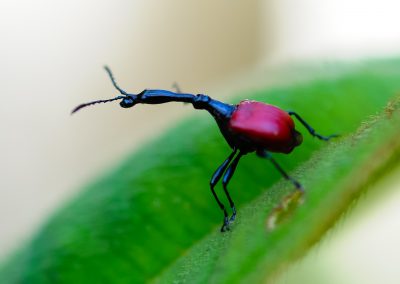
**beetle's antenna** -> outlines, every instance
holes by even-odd
[[[111,71],[109,67],[108,66],[104,66],[104,68],[108,74],[111,80],[113,85],[123,96],[119,96],[116,97],[112,99],[104,100],[98,100],[87,103],[82,104],[73,109],[71,113],[72,114],[76,112],[82,108],[92,105],[100,103],[104,103],[113,101],[121,99],[123,99],[125,95],[126,96],[128,96],[128,93],[120,88],[117,84]]]
[[[111,71],[109,67],[108,66],[104,66],[104,68],[108,74],[112,82],[112,83],[117,90],[123,95],[128,95],[128,93],[120,88],[117,84]]]
[[[123,99],[126,97],[122,96],[119,96],[112,99],[102,100],[98,100],[87,103],[81,104],[74,108],[71,113],[72,114],[85,107],[96,104],[101,103],[105,103],[117,100]]]

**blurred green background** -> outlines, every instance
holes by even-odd
[[[206,93],[218,99],[225,99],[242,91],[289,81],[294,82],[313,77],[306,72],[290,71],[294,62],[314,62],[323,71],[334,69],[332,62],[345,59],[355,61],[373,57],[386,57],[397,53],[400,46],[399,20],[397,13],[400,5],[393,1],[320,1],[314,0],[288,1],[203,1],[196,3],[185,1],[59,1],[13,1],[1,0],[0,5],[0,27],[2,38],[0,49],[2,102],[0,106],[1,139],[0,220],[0,259],[9,254],[33,233],[54,210],[76,193],[81,186],[119,162],[126,155],[194,111],[190,108],[175,104],[124,111],[112,104],[86,110],[71,118],[68,113],[77,104],[95,99],[113,97],[115,93],[101,66],[108,63],[122,87],[133,92],[146,88],[169,88],[176,80],[184,91],[196,93]],[[329,267],[330,277],[340,275],[340,283],[355,283],[354,277],[363,277],[362,284],[384,275],[396,280],[400,276],[396,268],[383,262],[382,257],[389,264],[398,262],[396,245],[383,238],[389,235],[395,241],[400,235],[400,227],[393,216],[400,216],[398,211],[388,213],[383,209],[392,208],[381,198],[380,206],[373,218],[366,213],[360,213],[358,219],[368,225],[343,226],[345,242],[327,241],[311,258],[321,266]],[[384,249],[370,255],[371,251],[351,244],[352,237],[369,247],[377,242]],[[388,193],[387,201],[400,200]],[[344,270],[356,264],[354,269]],[[305,267],[300,273],[308,273]]]

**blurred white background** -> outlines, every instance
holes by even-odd
[[[71,117],[69,113],[76,104],[96,99],[111,98],[116,94],[101,66],[110,65],[120,85],[128,91],[135,92],[147,88],[169,88],[176,80],[186,92],[205,93],[220,98],[234,92],[241,85],[231,79],[272,66],[280,66],[296,61],[330,61],[341,58],[357,59],[372,56],[387,56],[398,52],[400,45],[400,2],[392,0],[373,1],[369,0],[300,0],[294,1],[284,0],[258,1],[206,0],[194,2],[182,0],[112,1],[99,0],[95,1],[0,0],[0,83],[1,92],[0,121],[2,133],[0,143],[0,259],[9,253],[31,234],[52,211],[90,179],[115,164],[126,154],[184,116],[192,113],[192,108],[172,104],[149,108],[122,110],[117,103],[89,108]]]

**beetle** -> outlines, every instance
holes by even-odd
[[[79,105],[72,110],[72,114],[83,108],[91,105],[119,100],[121,108],[130,108],[138,104],[160,104],[170,102],[182,102],[192,104],[194,108],[208,111],[214,118],[222,134],[232,151],[226,159],[216,170],[210,179],[210,189],[219,207],[224,214],[221,232],[229,230],[229,224],[235,220],[237,212],[233,201],[229,193],[227,186],[235,171],[240,160],[244,155],[254,152],[260,157],[269,159],[282,176],[293,184],[297,191],[304,192],[302,185],[296,180],[287,174],[272,156],[270,152],[289,154],[293,149],[301,144],[303,140],[302,134],[295,129],[294,117],[306,128],[311,135],[321,140],[327,141],[339,135],[321,136],[299,115],[292,111],[285,111],[273,105],[251,100],[244,100],[235,105],[224,103],[202,94],[195,95],[187,93],[181,93],[178,86],[176,92],[158,89],[146,89],[137,94],[129,94],[118,86],[110,69],[104,66],[113,85],[121,95],[111,99],[93,101]],[[223,189],[232,211],[231,217],[229,217],[227,210],[216,194],[215,186],[222,179]]]

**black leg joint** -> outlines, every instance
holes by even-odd
[[[197,109],[205,109],[209,104],[210,100],[211,100],[209,96],[204,95],[200,94],[198,94],[193,98],[193,102],[192,103],[194,108]]]

